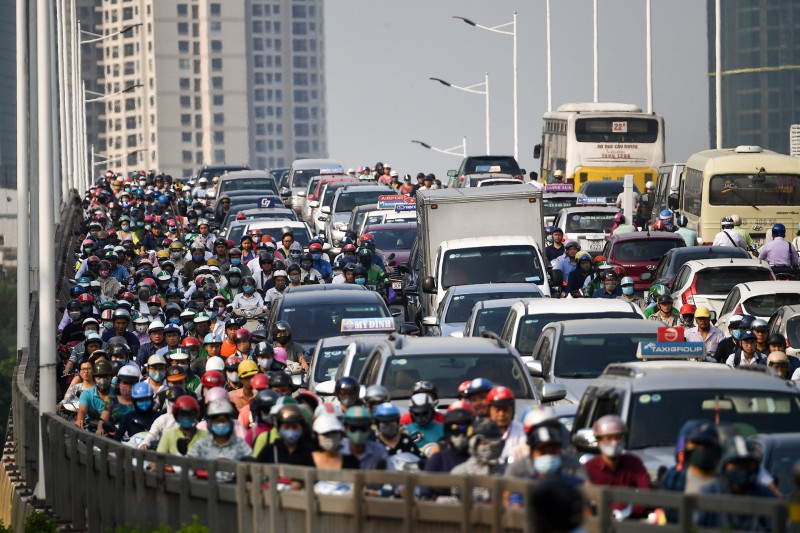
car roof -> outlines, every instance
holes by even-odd
[[[344,191],[348,191],[352,187],[357,187],[361,191],[366,190],[367,192],[376,191],[390,191],[392,188],[386,185],[375,185],[368,182],[356,181],[357,182],[349,183],[343,187]]]
[[[688,246],[672,248],[665,253],[671,255],[693,255],[711,257],[718,255],[724,257],[732,257],[751,258],[750,254],[741,248],[730,246]]]
[[[800,293],[800,281],[758,281],[754,282],[747,282],[736,285],[734,289],[738,288],[741,294],[748,293],[748,295],[761,294],[769,294],[778,292],[783,293]]]
[[[407,229],[413,229],[417,227],[416,221],[411,222],[399,223],[372,224],[374,225],[365,226],[365,233],[369,228],[369,231],[382,230]]]
[[[683,264],[687,265],[695,270],[699,270],[707,268],[747,267],[753,267],[771,270],[769,264],[765,261],[753,258],[749,259],[745,258],[718,258],[714,259],[690,260]]]
[[[562,208],[561,211],[565,211],[570,214],[576,213],[591,212],[600,212],[614,214],[618,213],[620,211],[615,207],[610,207],[599,204],[595,206],[578,206]]]
[[[611,311],[615,312],[636,311],[636,306],[632,303],[617,299],[573,298],[558,299],[544,298],[534,298],[530,299],[523,299],[521,304],[515,304],[514,308],[523,307],[517,312],[528,313],[540,313],[567,314],[578,312],[596,311],[598,312]]]
[[[307,227],[305,223],[297,220],[273,219],[253,219],[245,221],[249,223],[250,229],[257,229],[288,226],[293,229],[299,228],[306,229]]]
[[[483,294],[495,292],[536,292],[541,294],[541,290],[533,283],[487,283],[483,284],[479,284],[461,285],[449,287],[446,291],[456,294]]]
[[[611,383],[622,384],[637,392],[652,390],[720,389],[743,390],[753,390],[800,393],[794,386],[767,373],[759,370],[736,369],[727,365],[717,363],[667,360],[655,360],[627,363],[617,363],[609,365],[593,384],[600,386]]]
[[[387,333],[379,334],[381,333],[358,333],[350,335],[328,337],[321,339],[321,347],[340,346],[346,346],[352,343],[361,341],[374,342],[379,342],[387,338],[389,334]]]
[[[292,162],[292,164],[290,168],[304,170],[318,168],[323,166],[330,167],[343,167],[338,161],[331,159],[297,159]]]
[[[542,194],[544,199],[552,199],[561,197],[564,198],[580,198],[586,196],[582,193],[577,192],[561,191],[546,191]]]
[[[282,297],[283,303],[281,307],[289,305],[329,303],[368,303],[383,302],[382,298],[376,292],[367,290],[347,289],[338,288],[334,289],[329,288],[331,285],[321,284],[319,285],[311,285],[298,287],[285,291]]]
[[[563,335],[574,335],[606,333],[612,334],[619,333],[625,333],[636,334],[649,333],[656,334],[659,328],[664,326],[659,322],[630,318],[598,318],[596,319],[588,319],[566,320],[549,324],[544,327],[561,327]]]
[[[269,174],[266,170],[254,169],[247,170],[238,170],[227,172],[220,179],[226,181],[242,179],[263,178],[268,179],[272,181],[276,181],[274,177]]]
[[[631,240],[648,240],[652,239],[673,240],[685,243],[685,242],[682,236],[676,233],[660,231],[639,231],[637,232],[632,232],[620,234],[615,234],[610,237],[610,241],[615,243],[617,242]]]
[[[242,210],[236,215],[241,214],[246,216],[251,215],[265,214],[278,213],[288,213],[292,212],[292,210],[282,205],[274,207],[270,208],[257,208]]]
[[[518,302],[521,302],[527,298],[513,297],[509,298],[486,300],[482,300],[475,303],[472,311],[473,315],[477,310],[483,309],[500,308],[505,307],[509,308]]]
[[[461,338],[449,337],[418,337],[393,334],[384,342],[392,347],[391,351],[393,355],[399,354],[403,356],[441,354],[451,355],[456,354],[470,355],[481,354],[514,354],[513,349],[502,340],[480,337],[467,337]]]
[[[303,292],[339,291],[337,290],[346,291],[355,291],[364,292],[369,290],[365,287],[354,284],[322,284],[318,285],[303,285],[296,287],[287,287],[284,294],[290,293],[294,294]]]
[[[227,170],[251,170],[247,164],[209,164],[203,166],[202,169]]]

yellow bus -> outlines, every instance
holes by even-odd
[[[708,245],[721,229],[721,219],[726,216],[738,215],[742,220],[741,228],[748,231],[757,247],[771,239],[771,228],[777,222],[783,223],[787,228],[787,237],[794,231],[800,221],[800,159],[766,150],[756,146],[740,146],[732,149],[708,150],[695,153],[687,160],[679,193],[670,195],[670,207],[686,215],[689,229],[696,231],[700,242]]]
[[[544,113],[543,120],[542,145],[537,146],[534,157],[541,157],[541,175],[544,183],[552,183],[555,170],[563,170],[566,180],[573,182],[576,193],[586,181],[602,180],[623,180],[626,174],[633,175],[635,184],[640,192],[644,192],[646,181],[656,181],[658,167],[664,163],[664,121],[660,115],[645,113],[636,105],[613,103],[572,103],[562,105],[554,112]]]

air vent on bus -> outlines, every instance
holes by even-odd
[[[760,153],[764,150],[760,146],[752,145],[740,145],[735,148],[735,153]]]

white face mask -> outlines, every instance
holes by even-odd
[[[226,372],[228,380],[232,383],[239,383],[240,379],[238,373],[236,372]]]
[[[600,443],[598,447],[600,448],[601,454],[612,459],[619,457],[623,452],[624,448],[622,442],[610,442],[606,443]]]
[[[147,332],[148,325],[146,324],[142,324],[144,325],[137,324],[135,327],[137,332],[141,334],[143,334]]]

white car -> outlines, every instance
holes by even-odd
[[[245,232],[250,232],[251,230],[258,229],[262,235],[270,235],[274,243],[280,243],[282,230],[287,227],[292,229],[294,240],[302,245],[305,250],[307,248],[312,237],[308,225],[300,221],[278,220],[255,220],[246,226]]]
[[[614,207],[593,206],[589,207],[577,207],[561,209],[555,217],[553,225],[564,230],[564,242],[575,241],[580,245],[582,251],[588,252],[594,256],[601,253],[615,221],[614,217],[620,211]]]
[[[728,331],[727,324],[733,314],[748,314],[766,320],[781,307],[787,305],[800,305],[800,281],[756,281],[754,282],[741,283],[732,288],[720,312],[716,326],[724,332]]]
[[[706,307],[719,315],[725,301],[730,292],[737,284],[762,281],[773,281],[775,277],[767,262],[756,259],[727,258],[725,259],[709,259],[688,261],[682,266],[670,288],[677,307],[687,304]]]

